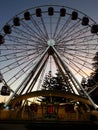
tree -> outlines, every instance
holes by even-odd
[[[92,72],[85,83],[85,85],[83,82],[81,82],[81,85],[83,83],[83,85],[87,86],[88,87],[92,87],[97,84],[95,83],[98,83],[98,52],[96,52],[95,56],[94,56],[92,65],[94,70],[94,72]]]
[[[94,73],[91,74],[94,81],[97,82],[98,82],[98,53],[97,51],[93,59],[94,62],[92,64],[94,69]]]
[[[91,73],[90,78],[88,78],[87,82],[87,86],[90,87],[95,87],[93,86],[98,85],[98,52],[96,52],[95,56],[94,56],[92,65],[94,70],[94,71],[95,72]],[[93,100],[97,105],[98,103],[98,86],[95,90],[94,88],[94,92],[93,90],[92,93],[90,95]]]
[[[67,91],[67,85],[64,79],[63,78],[63,77],[59,71],[57,71],[56,76],[52,76],[51,73],[51,71],[49,71],[48,76],[47,74],[43,83],[42,88],[42,89],[47,90],[56,90],[61,91],[59,90]],[[42,101],[51,102],[51,100],[54,102],[64,102],[67,100],[65,98],[59,97],[44,97],[42,100]],[[67,76],[66,79],[67,80],[68,80]]]

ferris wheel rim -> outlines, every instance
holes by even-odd
[[[9,57],[8,57],[6,53],[4,57],[5,57],[4,62],[6,58],[6,57],[9,58],[10,61],[11,57],[10,54],[11,55],[16,55],[11,58],[16,58],[16,62],[12,62],[16,64],[15,67],[13,63],[12,68],[19,66],[20,71],[23,70],[25,74],[25,72],[28,70],[23,68],[23,63],[27,63],[25,62],[29,60],[25,58],[31,55],[31,54],[36,56],[32,58],[34,58],[33,60],[34,60],[43,53],[46,47],[51,46],[55,46],[55,48],[59,51],[61,56],[65,58],[66,58],[66,60],[65,62],[72,67],[73,67],[73,65],[77,66],[75,68],[71,68],[78,73],[81,71],[82,74],[82,70],[84,66],[85,69],[87,63],[85,63],[88,56],[90,47],[88,46],[92,46],[92,42],[91,45],[86,43],[91,40],[95,40],[93,38],[91,39],[90,36],[94,37],[95,36],[91,35],[80,37],[79,38],[77,34],[72,33],[70,36],[71,31],[67,29],[66,34],[67,32],[68,30],[69,32],[67,35],[71,38],[71,36],[72,34],[72,39],[70,39],[69,40],[67,36],[65,37],[60,36],[61,34],[65,34],[63,33],[61,33],[59,29],[58,33],[55,36],[55,39],[51,37],[48,39],[47,35],[45,34],[45,30],[49,35],[54,32],[52,32],[50,28],[50,32],[47,32],[48,29],[45,27],[44,26],[47,25],[47,21],[39,21],[36,22],[36,19],[34,19],[36,14],[33,11],[32,18],[32,20],[35,26],[36,24],[38,28],[37,31],[36,32],[36,28],[33,31],[33,36],[35,36],[35,38],[39,38],[37,42],[35,39],[32,39],[33,44],[35,42],[36,42],[35,45],[29,44],[30,40],[26,39],[29,37],[30,37],[31,39],[32,35],[30,35],[31,29],[29,30],[30,27],[28,26],[26,22],[24,22],[24,18],[21,17],[20,22],[25,25],[23,25],[24,28],[27,27],[27,30],[23,31],[21,31],[21,29],[15,26],[14,26],[12,22],[14,17],[13,17],[6,23],[9,24],[10,24],[12,29],[15,31],[15,38],[14,35],[10,37],[10,34],[6,34],[3,32],[4,37],[6,41],[12,41],[12,45],[7,43],[4,48],[1,49],[2,53],[1,51],[2,54],[4,50],[10,50],[9,46],[13,47],[11,46],[15,45],[17,52],[16,50],[17,55],[13,52],[16,51],[12,48],[10,49],[13,49],[13,51],[11,50]],[[82,14],[82,16],[87,16],[91,22],[91,24],[87,26],[89,27],[90,29],[92,25],[97,23],[95,21],[84,13],[76,9],[71,8],[66,6],[58,5],[41,5],[30,8],[27,9],[23,11],[14,16],[16,17],[20,16],[24,14],[24,12],[37,9],[39,8],[52,7],[57,8],[57,11],[54,11],[56,15],[59,14],[58,8],[64,8],[70,10],[71,10],[71,12],[66,14],[69,16],[71,16],[72,11],[77,11],[80,14]],[[87,31],[89,31],[85,29],[84,31],[81,29],[75,32],[79,32],[81,36],[82,35]],[[53,24],[51,28],[53,27],[54,23],[51,21],[51,17],[48,19],[48,17],[47,15],[46,19],[45,16],[42,20],[47,19],[49,20],[50,19],[50,23],[48,24]],[[55,22],[59,22],[58,16],[52,16],[54,17],[52,20],[58,20]],[[27,40],[27,43],[24,44],[24,49],[23,46],[22,47],[21,42],[23,45],[22,36],[23,34],[23,40],[25,41]],[[82,44],[81,45],[80,49],[76,41],[75,37],[77,37],[78,42]],[[63,29],[65,23],[61,24],[60,25],[62,26],[61,31],[63,30],[64,33],[64,31]],[[91,51],[97,48],[96,42],[94,48],[91,48]],[[7,67],[9,72],[12,69],[9,69],[11,66],[11,62],[8,67]],[[79,56],[78,58],[79,53],[85,53],[85,55],[81,55],[81,56],[80,58]],[[41,13],[44,14],[48,13],[48,10],[46,10]],[[19,37],[18,33],[22,33],[20,32],[24,33],[20,36],[22,37]],[[77,19],[81,22],[83,17]],[[20,60],[23,60],[26,59],[24,62],[21,63]],[[43,25],[44,28],[43,30],[40,29]],[[82,61],[82,62],[77,61],[77,58]],[[35,52],[34,52],[34,48],[36,48],[37,51]],[[83,56],[84,56],[85,60],[84,60],[81,58]],[[2,35],[3,28],[1,29],[1,33]],[[40,42],[38,41],[42,40],[41,42],[43,43],[39,44]],[[77,71],[76,68],[77,67],[80,71]],[[15,76],[17,80],[17,72]],[[34,54],[37,52],[38,52],[38,55]],[[32,67],[32,62],[33,62],[32,60],[30,64],[31,64]],[[40,22],[45,22],[45,24],[44,24]],[[55,25],[55,30],[53,31],[56,31],[56,27]],[[40,31],[40,34],[38,31],[37,33],[38,29]],[[80,38],[84,40],[85,41],[79,40],[81,39]],[[25,47],[29,45],[29,48]],[[40,45],[38,47],[38,49],[36,45]],[[6,71],[2,73],[6,73],[8,71]],[[63,38],[67,38],[68,39],[66,40]],[[21,49],[17,48],[20,46]],[[69,23],[66,23],[66,27],[67,25]],[[18,34],[18,40],[16,36],[17,36]],[[20,44],[16,44],[19,42],[20,42]],[[33,53],[31,53],[31,49],[33,52]],[[24,64],[27,66],[28,66],[28,64]],[[39,37],[42,36],[42,39]],[[26,54],[23,52],[26,51]],[[22,55],[19,54],[22,52]],[[24,54],[24,57],[21,56]],[[64,22],[63,20],[60,22]],[[34,33],[36,33],[36,37],[35,35]],[[26,33],[27,35],[28,37],[26,37]],[[73,43],[70,41],[74,41]],[[70,57],[66,57],[66,55],[68,56]],[[31,57],[29,57],[31,61]],[[3,64],[3,60],[2,58],[2,62]],[[78,27],[78,23],[77,26],[75,27]],[[9,82],[10,80],[6,81]],[[74,26],[76,25],[74,24],[73,24]],[[59,36],[59,40],[58,37],[58,35]],[[62,39],[62,40],[60,39],[61,37]],[[82,48],[83,46],[85,48]],[[82,50],[82,51],[80,50],[81,48]],[[4,68],[2,67],[1,67],[2,69]],[[38,22],[39,22],[39,26],[38,23]],[[25,32],[28,31],[27,33]],[[87,40],[84,39],[86,38]],[[57,39],[57,41],[55,40],[56,39]],[[86,50],[87,52],[84,51]],[[60,35],[58,34],[60,33]],[[30,53],[29,52],[30,49]],[[81,69],[80,67],[81,65]],[[19,29],[16,29],[17,28]],[[14,30],[15,29],[17,30]],[[65,43],[67,44],[64,44]],[[71,47],[72,46],[74,47]],[[74,53],[71,53],[72,52]]]

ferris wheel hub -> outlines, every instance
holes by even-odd
[[[50,46],[54,46],[55,45],[55,41],[53,39],[49,39],[47,42],[48,45]]]

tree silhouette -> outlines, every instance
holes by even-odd
[[[93,61],[92,65],[94,70],[95,71],[91,73],[89,77],[85,80],[84,78],[82,79],[81,84],[83,87],[85,86],[89,88],[90,87],[94,87],[97,83],[98,85],[98,53],[97,51],[94,57],[93,56]]]
[[[88,77],[88,79],[86,84],[88,87],[92,87],[90,88],[92,89],[97,86],[97,88],[93,90],[90,94],[91,97],[96,104],[98,104],[98,52],[96,52],[95,56],[94,56],[92,65],[94,70],[93,74],[92,72],[89,79]]]
[[[98,52],[96,52],[95,57],[94,55],[92,66],[93,64],[94,71],[95,72],[91,73],[91,75],[94,81],[97,82],[98,82]]]
[[[50,70],[49,72],[46,76],[42,86],[43,91],[44,90],[52,90],[65,91],[69,91],[67,89],[67,85],[64,79],[63,78],[63,77],[59,71],[58,70],[56,74],[55,75],[57,76],[53,76],[52,77],[51,72]],[[62,97],[44,97],[42,100],[42,101],[47,102],[52,102],[50,101],[55,102],[66,102],[66,99]],[[67,80],[68,80],[67,76],[66,79]]]

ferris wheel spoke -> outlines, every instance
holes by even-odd
[[[18,70],[14,75],[14,76],[10,78],[7,82],[8,82],[10,86],[13,85],[16,81],[17,80],[18,82],[20,78],[21,80],[21,78],[24,74],[27,75],[29,71],[29,69],[30,71],[33,64],[34,64],[33,61],[34,60],[31,60],[27,63],[29,64],[27,64],[23,67],[21,68],[23,69],[18,69]]]
[[[65,30],[63,30],[63,34],[62,35],[60,35],[60,42],[61,40],[66,39],[71,37],[72,38],[74,35],[77,35],[78,33],[77,31],[79,31],[78,27],[79,28],[80,25],[81,25],[80,21],[77,21],[78,22],[72,23],[72,20],[70,18],[68,22],[68,25],[65,26],[66,27]],[[59,41],[59,39],[57,39]],[[78,30],[77,29],[78,29]],[[75,31],[76,30],[76,31]]]
[[[23,24],[20,26],[23,26],[24,29],[20,29],[18,28],[13,31],[16,33],[17,33],[18,38],[17,36],[16,38],[22,39],[28,42],[28,41],[35,42],[39,41],[43,41],[44,43],[45,39],[43,37],[38,34],[35,30],[30,27],[29,26],[29,25],[24,24],[24,21]],[[22,30],[26,29],[25,30],[25,31]],[[15,37],[17,35],[13,36]],[[37,41],[36,40],[37,38]]]
[[[84,77],[88,77],[89,75],[89,70],[91,73],[91,69],[93,72],[93,69],[91,68],[89,68],[89,64],[84,62],[79,61],[81,60],[76,60],[75,58],[75,60],[70,58],[70,57],[63,56],[67,59],[65,60],[64,58],[64,62],[68,65],[71,70],[73,70],[73,71],[77,76],[79,72],[80,77],[81,76],[82,77],[86,76]],[[87,71],[85,71],[86,68]],[[74,61],[75,61],[75,62],[74,63]],[[87,66],[88,66],[88,67],[87,68]],[[78,69],[77,70],[77,68],[78,68]]]
[[[42,25],[44,29],[44,34],[46,39],[49,39],[49,37],[46,25],[44,21],[44,19],[45,18],[41,17]]]
[[[47,28],[41,28],[40,25],[40,23],[36,21],[38,20],[35,20],[32,16],[31,19],[33,26],[35,26],[35,30],[39,33],[40,37],[44,38],[42,39],[47,39],[46,34],[45,35],[46,29]],[[45,27],[44,23],[42,21],[42,26]],[[41,18],[40,22],[42,20]],[[45,29],[45,30],[41,30],[44,29]],[[44,31],[44,32],[43,33],[43,31]]]
[[[58,40],[59,38],[60,37],[64,35],[64,32],[69,24],[70,24],[71,20],[70,16],[67,21],[61,26],[63,27],[60,27],[60,29],[55,38],[56,39]]]
[[[70,34],[68,31],[66,35],[66,33],[62,35],[61,40],[60,38],[60,42],[63,42],[63,40],[68,39],[72,40],[70,39],[76,40],[80,38],[81,40],[81,37],[85,37],[85,35],[88,31],[86,28],[88,27],[84,28],[86,29],[82,29],[78,30],[74,29],[73,30]],[[73,33],[73,31],[74,31],[74,32]]]
[[[56,39],[56,36],[59,28],[61,17],[59,17],[56,23],[54,24],[56,24],[53,34],[53,38]]]

